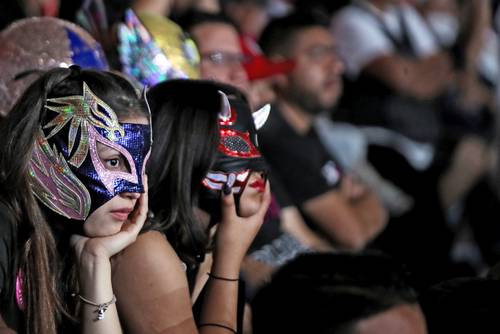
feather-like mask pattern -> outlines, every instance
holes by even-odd
[[[81,181],[74,175],[64,157],[57,150],[55,146],[51,148],[41,129],[36,140],[29,168],[32,189],[36,197],[45,205],[55,212],[67,218],[81,220],[86,218],[90,210],[91,199],[88,191]]]
[[[87,84],[83,83],[82,95],[75,95],[48,99],[46,121],[40,130],[29,167],[32,190],[37,198],[50,209],[67,218],[84,221],[91,213],[118,194],[126,192],[144,192],[143,177],[151,146],[151,125],[126,123],[120,123],[113,109],[93,93]],[[114,150],[126,166],[127,170],[109,170],[99,157],[98,143]]]

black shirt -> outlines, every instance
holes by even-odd
[[[260,150],[272,168],[275,177],[286,191],[295,205],[301,207],[304,202],[339,187],[342,175],[340,167],[335,161],[334,157],[330,156],[322,144],[313,128],[305,135],[298,134],[285,120],[277,107],[273,106],[270,116],[265,124],[259,131]]]

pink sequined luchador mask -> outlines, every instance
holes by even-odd
[[[30,181],[33,193],[43,204],[55,212],[69,219],[84,220],[94,211],[115,196],[123,192],[144,193],[143,177],[152,142],[150,125],[126,123],[119,123],[116,115],[110,106],[96,96],[84,82],[83,84],[83,95],[79,95],[47,99],[45,108],[47,109],[47,120],[40,129],[29,166]],[[97,147],[98,142],[119,152],[128,166],[128,171],[114,171],[108,170],[98,156]]]

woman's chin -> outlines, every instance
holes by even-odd
[[[118,233],[121,229],[124,223],[125,222],[117,221],[112,221],[114,222],[110,222],[104,226],[100,226],[97,228],[95,228],[84,230],[86,236],[91,238],[98,237],[105,237],[113,235]]]

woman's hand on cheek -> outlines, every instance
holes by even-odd
[[[236,210],[234,196],[231,192],[228,194],[221,193],[222,219],[217,229],[214,256],[215,261],[219,261],[226,266],[237,267],[239,269],[241,262],[262,224],[269,205],[271,200],[270,189],[269,182],[266,182],[266,189],[260,206],[256,213],[251,216],[243,218],[237,215]]]
[[[75,252],[77,260],[80,264],[82,260],[91,258],[96,259],[108,259],[124,249],[135,241],[147,218],[148,208],[148,201],[147,178],[145,179],[145,193],[141,194],[136,204],[127,221],[123,223],[121,230],[117,233],[112,235],[101,237],[94,237],[90,238],[82,235],[72,235],[70,242]]]

